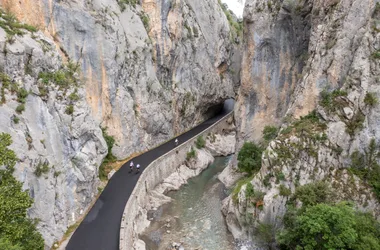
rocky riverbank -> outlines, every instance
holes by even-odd
[[[152,190],[148,195],[145,200],[146,201],[141,209],[145,216],[139,216],[137,220],[133,223],[140,225],[137,233],[141,234],[150,224],[153,218],[148,216],[153,214],[159,210],[163,205],[171,202],[173,199],[166,195],[169,191],[179,190],[181,186],[187,183],[190,178],[197,176],[209,166],[213,162],[216,156],[224,156],[232,154],[235,152],[235,147],[236,133],[232,124],[231,127],[222,134],[211,134],[207,136],[205,146],[204,148],[198,149],[194,147],[195,156],[187,159],[178,159],[178,166],[175,171]],[[145,243],[140,238],[135,244],[135,249],[145,250]],[[166,222],[167,234],[171,233],[172,223],[176,222],[174,217]]]

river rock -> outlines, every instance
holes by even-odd
[[[206,142],[206,149],[214,156],[226,156],[234,153],[235,151],[236,136],[236,132],[232,130],[232,132],[226,135],[214,134],[208,136]]]

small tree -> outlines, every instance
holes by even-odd
[[[189,160],[196,157],[196,152],[192,146],[191,149],[188,153],[187,151],[187,155],[186,160]]]
[[[259,146],[252,142],[245,142],[238,155],[238,167],[241,172],[245,172],[249,174],[253,174],[259,171],[261,167],[261,161],[263,149]]]
[[[263,137],[266,142],[270,142],[272,140],[276,138],[279,130],[277,127],[273,126],[265,126],[263,130]]]
[[[364,103],[368,106],[373,107],[377,105],[378,103],[378,98],[377,98],[375,93],[371,92],[368,92],[365,97],[364,99]]]
[[[24,191],[22,187],[22,183],[16,180],[12,175],[17,159],[16,154],[7,147],[13,143],[10,134],[0,133],[0,166],[5,166],[5,169],[0,169],[0,249],[25,250],[35,249],[36,250],[40,250],[44,249],[44,244],[42,236],[36,229],[36,221],[28,218],[27,213],[33,202],[29,196],[28,191]]]
[[[197,137],[197,139],[195,143],[197,148],[200,149],[204,147],[206,142],[202,136],[198,136],[200,137]]]

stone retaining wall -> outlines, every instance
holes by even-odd
[[[204,135],[205,138],[210,132],[221,132],[223,128],[228,127],[228,123],[230,118],[232,119],[233,111],[232,111],[224,117],[218,122],[212,125],[202,132],[193,137],[176,148],[163,155],[152,162],[142,173],[126,205],[122,218],[120,232],[120,243],[119,248],[122,250],[129,250],[133,249],[133,243],[138,240],[137,229],[139,227],[144,227],[148,225],[134,225],[139,216],[146,216],[146,214],[141,214],[139,206],[143,206],[149,192],[175,171],[180,161],[181,163],[186,157],[187,153],[193,145],[198,136]]]

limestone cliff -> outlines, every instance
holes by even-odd
[[[253,140],[259,141],[262,136],[263,127],[269,124],[282,125],[277,138],[269,144],[263,155],[261,170],[250,180],[255,191],[262,195],[252,208],[245,194],[245,184],[233,202],[232,196],[225,201],[225,212],[230,229],[237,238],[245,238],[255,232],[247,224],[256,225],[260,222],[269,223],[278,229],[282,227],[282,218],[286,210],[286,203],[296,187],[321,180],[326,182],[334,190],[336,200],[353,200],[357,209],[370,212],[378,218],[380,214],[379,201],[372,186],[347,170],[360,162],[361,166],[368,169],[372,164],[377,165],[379,159],[370,155],[378,153],[380,138],[379,122],[380,108],[378,101],[380,91],[378,82],[379,68],[379,4],[374,1],[341,0],[327,1],[270,1],[248,0],[245,7],[244,18],[245,39],[242,69],[242,83],[239,93],[238,105],[235,112],[238,123],[238,134],[239,146],[245,141]]]
[[[217,1],[151,1],[130,1],[128,5],[116,0],[78,1],[57,1],[39,0],[35,3],[25,0],[20,1],[2,0],[3,5],[23,20],[42,28],[53,38],[63,54],[80,63],[83,75],[86,80],[86,99],[96,120],[101,122],[116,139],[114,154],[119,158],[124,158],[134,152],[147,149],[194,125],[204,119],[209,108],[234,95],[232,78],[232,73],[228,70],[233,49],[228,22]]]
[[[40,219],[39,228],[43,235],[47,246],[60,239],[66,229],[84,213],[98,191],[98,168],[108,151],[100,128],[107,127],[107,132],[117,140],[112,153],[120,159],[152,147],[193,126],[211,115],[210,108],[234,95],[238,72],[231,70],[231,58],[235,53],[235,41],[231,34],[230,26],[217,0],[203,1],[187,0],[157,1],[75,0],[0,0],[0,6],[15,23],[14,15],[22,22],[38,27],[38,32],[31,26],[26,26],[21,33],[10,33],[4,25],[4,15],[0,21],[0,42],[1,46],[0,63],[2,74],[1,84],[4,100],[0,110],[0,131],[10,133],[14,141],[13,148],[21,160],[16,167],[16,175],[30,191],[35,203],[29,215]],[[20,106],[24,103],[25,112]]]
[[[84,211],[97,193],[98,179],[98,168],[107,152],[107,146],[105,142],[98,122],[93,119],[90,109],[83,97],[85,93],[74,69],[68,69],[69,65],[62,64],[61,58],[55,48],[55,43],[40,32],[31,33],[25,30],[21,30],[25,35],[13,35],[10,31],[6,32],[0,27],[0,44],[2,51],[0,56],[1,74],[1,82],[0,131],[8,133],[12,136],[13,142],[12,147],[20,160],[16,166],[15,176],[24,183],[24,188],[29,190],[31,196],[35,202],[29,213],[30,217],[40,218],[39,230],[44,236],[46,245],[51,246]],[[9,17],[2,13],[2,18]],[[75,68],[75,64],[70,65]]]

